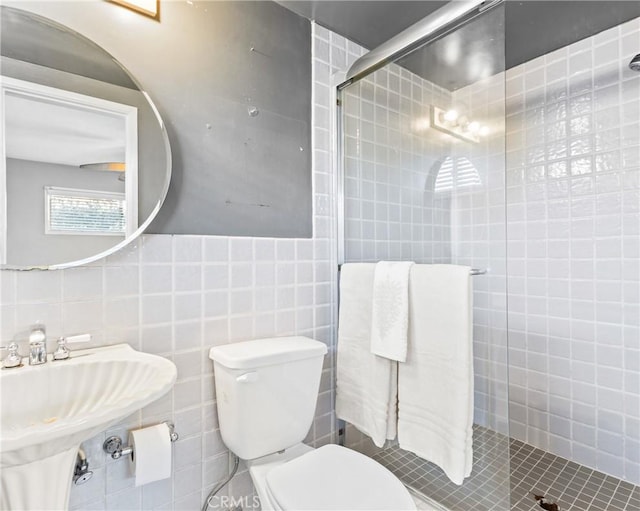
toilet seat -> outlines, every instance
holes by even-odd
[[[349,510],[416,510],[415,504],[407,489],[390,471],[369,457],[347,448],[335,445],[326,445],[296,458],[270,470],[266,477],[266,489],[276,508],[287,510],[321,510],[326,511]]]

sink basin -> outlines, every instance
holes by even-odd
[[[77,449],[81,443],[167,393],[175,382],[177,371],[174,363],[161,357],[139,352],[124,344],[111,346],[84,350],[74,350],[69,360],[52,362],[39,366],[28,366],[0,371],[0,468],[3,492],[0,502],[1,509],[66,509]],[[53,502],[50,488],[46,502],[31,502],[34,486],[20,490],[21,476],[28,476],[27,481],[55,480],[66,488],[66,502]],[[64,474],[68,479],[63,482],[50,471]],[[24,498],[8,502],[6,498],[19,497],[22,492]],[[67,464],[68,471],[62,470],[61,463]],[[34,471],[45,471],[38,476]]]

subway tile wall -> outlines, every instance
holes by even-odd
[[[24,336],[36,319],[45,323],[50,340],[64,334],[91,332],[97,345],[125,342],[140,350],[170,358],[178,367],[178,382],[168,395],[124,420],[122,423],[84,444],[94,476],[87,484],[72,488],[71,507],[75,509],[145,509],[199,509],[211,488],[229,474],[229,454],[221,439],[217,422],[212,365],[208,358],[209,346],[261,337],[298,334],[311,336],[333,346],[335,335],[336,258],[334,204],[334,177],[331,172],[330,145],[330,100],[331,74],[344,68],[364,52],[360,47],[314,24],[313,29],[313,147],[314,239],[287,239],[145,235],[115,255],[88,266],[60,271],[0,272],[1,292],[0,331],[1,340]],[[106,435],[119,434],[125,437],[127,430],[173,418],[181,439],[174,445],[173,478],[135,488],[126,462],[107,459],[100,447]],[[330,354],[323,373],[315,420],[307,440],[315,446],[335,441],[333,402],[333,371]],[[250,476],[243,465],[224,495],[240,497],[253,495]]]
[[[507,187],[511,433],[512,437],[636,484],[640,483],[640,76],[627,68],[630,58],[640,51],[640,19],[636,19],[507,71]]]

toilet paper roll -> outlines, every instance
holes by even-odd
[[[171,477],[171,464],[172,452],[169,427],[164,423],[129,432],[129,444],[134,448],[129,461],[132,473],[135,477],[135,486],[140,486],[155,481]]]

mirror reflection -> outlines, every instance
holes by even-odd
[[[0,8],[1,26],[1,101],[0,120],[4,138],[1,157],[0,186],[0,262],[5,267],[19,268],[66,267],[94,260],[118,249],[141,232],[156,214],[166,193],[170,170],[170,151],[162,122],[147,96],[136,86],[135,82],[109,54],[79,34],[39,16],[4,6]]]

